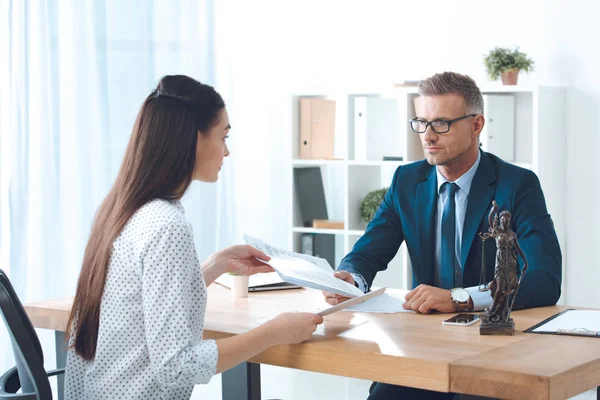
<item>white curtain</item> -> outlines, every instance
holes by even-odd
[[[138,109],[144,99],[164,74],[187,74],[205,83],[214,84],[213,0],[135,1],[50,0],[46,1],[0,0],[0,189],[0,266],[9,276],[22,301],[27,302],[73,295],[86,242],[95,211],[115,179]],[[221,185],[194,185],[184,200],[196,233],[198,253],[203,257],[232,241],[231,224],[227,222],[231,214],[231,201],[222,198],[232,196],[225,169]],[[5,370],[13,363],[5,327],[0,325],[0,372]],[[54,362],[52,336],[38,331],[44,343],[47,366],[52,367]]]

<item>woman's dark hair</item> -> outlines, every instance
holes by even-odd
[[[164,76],[156,88],[145,100],[138,115],[116,180],[97,212],[86,247],[76,292],[67,327],[67,338],[74,334],[73,345],[77,354],[86,360],[92,360],[95,356],[99,329],[100,309],[108,268],[113,243],[127,222],[138,209],[153,199],[179,199],[191,183],[195,163],[198,134],[207,134],[219,121],[225,105],[220,95],[210,86],[183,75]]]

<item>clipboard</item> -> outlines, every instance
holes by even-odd
[[[534,330],[544,325],[550,321],[574,309],[566,309],[548,318],[529,328],[523,331],[525,333],[547,334],[558,334],[558,332],[543,331],[539,331],[535,332]]]
[[[594,329],[588,329],[584,327],[557,328],[552,330],[535,330],[541,327],[550,323],[557,318],[562,316],[571,311],[599,311],[597,310],[579,310],[571,308],[562,311],[523,331],[526,333],[546,334],[553,335],[562,335],[584,337],[600,337],[600,330]]]

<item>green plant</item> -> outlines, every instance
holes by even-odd
[[[501,75],[504,72],[516,69],[522,70],[526,72],[532,71],[534,67],[534,61],[524,53],[519,51],[518,46],[515,49],[496,47],[485,56],[484,61],[490,79],[497,80]]]
[[[372,220],[376,212],[383,200],[388,188],[384,188],[370,192],[366,195],[361,204],[360,209],[362,218],[368,223]]]

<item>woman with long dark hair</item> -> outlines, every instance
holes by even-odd
[[[211,87],[184,76],[165,76],[145,100],[139,113],[116,181],[97,212],[85,251],[76,293],[67,328],[69,340],[65,385],[67,399],[165,398],[174,399],[189,398],[195,384],[207,383],[213,375],[228,369],[274,345],[297,343],[309,339],[323,317],[307,313],[285,313],[246,333],[219,340],[202,340],[207,293],[206,289],[221,273],[232,272],[249,275],[272,270],[255,258],[268,259],[265,254],[249,246],[233,246],[215,253],[201,264],[197,258],[190,224],[186,221],[180,199],[193,180],[216,182],[224,158],[230,154],[226,142],[230,126],[227,111],[220,95]]]

